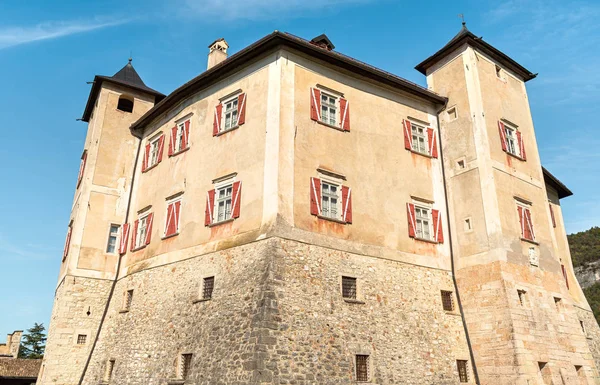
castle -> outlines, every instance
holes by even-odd
[[[96,75],[82,119],[88,127],[55,298],[46,353],[38,381],[40,385],[111,384],[442,384],[599,384],[600,330],[573,273],[560,204],[572,192],[541,166],[525,83],[537,76],[464,27],[440,50],[415,67],[427,77],[428,89],[334,51],[334,44],[324,35],[307,40],[277,30],[229,57],[227,41],[220,39],[209,45],[208,69],[167,96],[146,86],[130,62],[112,77]]]

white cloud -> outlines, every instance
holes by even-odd
[[[130,19],[114,19],[110,20],[97,19],[88,21],[68,21],[46,22],[28,27],[0,27],[0,49],[42,40],[53,39],[61,37],[90,31],[124,24],[130,21]]]
[[[243,19],[248,20],[260,20],[269,19],[293,15],[294,16],[304,15],[310,12],[317,12],[335,9],[335,7],[346,7],[350,5],[372,2],[375,0],[322,0],[318,1],[298,0],[227,0],[183,0],[185,4],[185,14],[193,16],[219,16],[219,20],[239,20]]]

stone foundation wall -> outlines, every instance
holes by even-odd
[[[354,358],[356,354],[369,354],[371,382],[377,384],[458,384],[456,360],[469,358],[459,312],[445,312],[442,308],[440,290],[453,290],[450,272],[425,268],[274,238],[242,246],[135,273],[120,280],[84,384],[95,385],[102,381],[108,360],[115,359],[112,383],[159,385],[175,382],[178,356],[183,353],[193,353],[188,384],[346,384],[354,382]],[[347,303],[341,296],[341,275],[358,278],[358,303]],[[214,299],[197,303],[202,278],[215,275]],[[132,289],[134,293],[131,309],[124,313],[121,293]]]
[[[48,330],[48,338],[45,354],[37,384],[44,385],[73,385],[78,384],[94,338],[97,332],[101,317],[105,308],[112,281],[69,276],[66,276],[57,289],[50,324]],[[84,344],[77,344],[77,339],[79,334],[86,335],[86,340]]]

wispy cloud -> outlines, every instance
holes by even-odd
[[[322,0],[318,1],[298,0],[227,0],[182,0],[185,5],[185,13],[191,16],[203,15],[204,16],[219,16],[219,20],[261,20],[292,16],[302,16],[314,11],[328,10],[337,7],[368,3],[376,1],[377,0]]]
[[[120,18],[118,19],[106,19],[98,18],[93,20],[63,21],[46,22],[31,26],[25,27],[0,27],[0,49],[11,47],[36,41],[52,39],[85,32],[124,24],[130,22],[131,19]]]
[[[0,254],[2,258],[19,259],[38,261],[47,259],[60,253],[60,251],[48,247],[44,245],[32,244],[19,245],[9,240],[0,233]]]

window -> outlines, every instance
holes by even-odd
[[[318,122],[346,131],[350,131],[350,123],[349,102],[340,94],[332,90],[323,90],[319,88],[311,88],[310,102],[311,110],[311,119]]]
[[[192,354],[181,354],[180,357],[178,365],[178,373],[177,373],[179,378],[184,380],[188,379],[190,370],[191,368]]]
[[[134,222],[134,228],[132,246],[132,251],[143,247],[150,243],[153,219],[153,213],[145,213],[140,215],[139,219]]]
[[[468,369],[468,361],[466,360],[457,360],[457,368],[459,376],[459,382],[462,383],[467,383],[469,382]]]
[[[556,309],[559,313],[561,311],[562,303],[562,299],[557,297],[554,297],[554,301]]]
[[[133,100],[126,96],[122,95],[121,95],[118,101],[117,109],[121,111],[131,113],[133,110],[134,103]]]
[[[538,362],[538,365],[540,373],[542,377],[544,385],[545,384],[552,384],[552,376],[550,370],[550,368],[547,362]]]
[[[169,152],[169,156],[175,155],[189,148],[189,135],[191,120],[187,119],[176,124],[171,130],[170,137]]]
[[[412,147],[412,151],[428,154],[428,148],[427,143],[428,145],[427,134],[425,128],[417,124],[411,123]]]
[[[109,383],[112,378],[113,370],[114,370],[115,360],[113,359],[107,361],[105,373],[104,377],[104,381]]]
[[[553,228],[556,228],[556,221],[553,208],[551,203],[549,203],[549,208],[551,216],[551,220],[552,222]]]
[[[433,129],[426,127],[423,123],[418,123],[405,119],[403,122],[404,130],[405,148],[410,151],[436,158],[438,157],[437,142],[435,134]]]
[[[443,230],[439,210],[433,209],[428,205],[423,203],[408,203],[407,205],[409,232],[409,236],[413,238],[439,243],[443,243]]]
[[[206,299],[212,299],[212,296],[214,288],[215,277],[213,276],[211,277],[207,277],[203,279],[203,282],[202,299],[208,300]]]
[[[165,226],[164,237],[168,237],[176,235],[179,233],[180,216],[181,206],[181,197],[178,197],[167,202],[167,208]]]
[[[73,222],[72,220],[69,224],[64,246],[63,253],[63,257],[62,261],[64,262],[65,261],[69,251],[70,247],[70,243],[72,231],[72,226]]]
[[[150,140],[146,145],[143,162],[142,163],[142,171],[144,172],[156,165],[162,160],[162,157],[164,145],[164,134]]]
[[[233,181],[233,178],[229,178],[214,184],[216,189],[208,191],[207,196],[207,206],[205,218],[205,225],[215,224],[233,219],[239,217],[241,204],[241,181]]]
[[[457,161],[457,168],[460,170],[465,169],[466,165],[465,164],[465,159],[461,159]]]
[[[535,242],[535,235],[532,222],[530,209],[530,205],[525,204],[517,201],[517,209],[519,218],[519,222],[521,231],[521,239]]]
[[[355,300],[357,297],[357,279],[352,277],[342,276],[342,297],[345,299],[351,299]]]
[[[124,295],[124,297],[123,310],[128,311],[130,310],[132,304],[133,296],[133,290],[131,289],[132,290],[127,290]]]
[[[352,203],[351,188],[342,185],[330,180],[325,180],[318,178],[311,178],[310,192],[311,202],[311,214],[316,216],[346,223],[352,223]]]
[[[78,188],[80,185],[83,178],[85,167],[87,159],[87,150],[84,150],[84,151],[81,158],[79,171],[78,176],[77,184],[76,188]]]
[[[225,98],[222,102],[217,105],[215,109],[215,118],[213,128],[213,136],[216,136],[222,133],[232,130],[245,123],[245,117],[246,93],[239,93],[234,96]]]
[[[519,301],[520,305],[524,307],[525,306],[527,305],[527,300],[526,291],[524,290],[517,290]]]
[[[322,122],[331,125],[335,126],[338,120],[338,98],[335,96],[327,94],[328,93],[321,92],[321,112],[320,117]]]
[[[120,227],[119,225],[111,224],[110,227],[108,240],[106,252],[111,254],[116,252],[118,236],[119,234]]]
[[[83,334],[79,334],[77,337],[77,345],[86,345],[87,335]]]
[[[579,320],[580,326],[583,333],[585,335],[587,334],[586,331],[585,325],[583,320]]]
[[[369,355],[356,355],[355,360],[356,358],[356,381],[365,382],[369,381],[370,374],[369,371]]]
[[[466,218],[464,221],[464,230],[465,232],[469,232],[472,231],[472,227],[471,218]]]
[[[442,290],[441,293],[443,308],[446,311],[454,311],[453,292],[451,291],[446,291]]]
[[[452,107],[447,110],[448,121],[452,121],[458,118],[457,112],[457,108],[456,107]]]
[[[496,65],[495,64],[495,68],[496,76],[501,79],[502,79],[502,71],[500,66]]]
[[[526,160],[526,156],[524,144],[521,132],[517,130],[516,126],[504,121],[498,121],[498,125],[499,129],[501,142],[503,151],[508,153],[523,160]]]
[[[567,289],[569,289],[569,283],[566,270],[564,265],[562,264],[561,263],[561,268],[562,272],[565,282]]]
[[[585,378],[585,374],[582,366],[578,365],[575,365],[575,368],[577,375],[581,383],[581,379]]]

